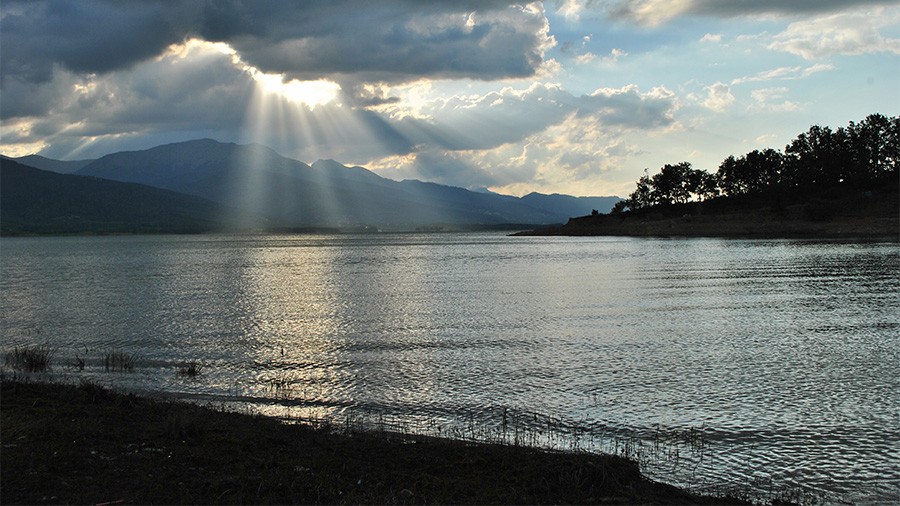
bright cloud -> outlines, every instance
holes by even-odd
[[[818,73],[831,71],[837,68],[832,64],[823,64],[821,63],[806,67],[801,66],[791,67],[782,67],[758,73],[752,76],[747,76],[735,79],[731,84],[736,85],[751,82],[756,82],[776,80],[796,80],[806,78]]]
[[[900,21],[900,8],[861,12],[845,12],[791,23],[785,31],[777,35],[769,46],[771,49],[791,53],[809,60],[826,58],[833,55],[856,55],[868,53],[883,53],[900,54],[900,38],[885,37],[880,29],[890,26],[896,26]]]
[[[729,108],[734,103],[735,99],[734,95],[730,91],[729,86],[723,83],[719,82],[704,88],[707,93],[706,97],[702,102],[703,106],[715,112],[723,112]]]
[[[780,87],[774,88],[764,88],[751,91],[751,96],[755,102],[750,108],[752,110],[767,110],[775,112],[792,112],[800,109],[800,105],[791,101],[786,98],[789,92],[788,88]]]

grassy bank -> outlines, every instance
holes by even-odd
[[[3,504],[78,503],[140,504],[159,503],[287,503],[448,504],[467,503],[522,504],[530,503],[611,504],[720,504],[727,501],[695,496],[676,488],[643,479],[634,462],[618,457],[579,453],[550,452],[521,447],[479,444],[432,438],[414,438],[387,433],[339,434],[302,425],[289,425],[264,417],[226,412],[195,405],[116,393],[91,384],[75,386],[2,380],[0,439],[0,500]]]

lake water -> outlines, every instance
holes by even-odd
[[[588,238],[516,238],[487,234],[288,236],[181,236],[14,238],[0,240],[0,327],[4,351],[26,344],[49,344],[54,350],[54,376],[63,379],[89,378],[133,390],[172,393],[179,397],[213,401],[275,416],[352,421],[416,432],[627,454],[639,460],[646,475],[698,490],[730,488],[765,497],[786,491],[803,493],[804,501],[900,502],[900,250],[899,244],[775,240]],[[105,373],[104,356],[116,350],[136,357],[134,372]],[[203,372],[195,378],[175,373],[187,361],[199,361]],[[84,371],[69,365],[85,358]]]

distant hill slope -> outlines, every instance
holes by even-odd
[[[37,155],[30,155],[11,159],[24,165],[43,170],[50,171],[62,174],[66,174],[73,173],[82,168],[93,161],[92,159],[69,161],[64,161],[47,158]]]
[[[83,176],[59,174],[26,166],[4,157],[0,162],[0,232],[4,235],[27,234],[91,233],[177,233],[200,232],[218,228],[226,211],[223,206],[194,197],[143,185],[118,182]]]
[[[271,149],[258,145],[239,145],[204,139],[161,146],[147,150],[109,154],[83,167],[77,173],[120,181],[135,182],[198,196],[264,216],[280,226],[354,226],[405,227],[436,224],[549,224],[565,222],[569,217],[590,212],[592,208],[611,208],[612,203],[578,199],[564,196],[534,196],[523,198],[471,191],[460,188],[411,180],[399,182],[384,178],[361,167],[347,167],[332,160],[320,160],[311,166],[279,155]]]
[[[618,201],[623,200],[619,197],[613,196],[585,197],[576,197],[568,195],[558,194],[547,195],[534,192],[522,197],[523,201],[534,207],[573,217],[589,214],[595,210],[599,213],[609,213]]]

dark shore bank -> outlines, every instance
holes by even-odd
[[[239,503],[398,504],[706,504],[741,503],[730,499],[701,497],[643,478],[634,462],[619,457],[578,453],[553,452],[521,447],[480,444],[378,432],[342,434],[301,425],[288,425],[271,418],[226,412],[194,405],[112,392],[92,384],[77,386],[2,380],[2,451],[0,461],[0,501],[4,504],[84,503],[95,504],[235,504]]]
[[[882,192],[861,194],[840,198],[831,196],[799,203],[782,202],[764,199],[757,201],[735,198],[661,206],[621,213],[601,214],[571,218],[565,225],[536,229],[515,234],[527,236],[619,236],[773,238],[872,239],[900,241],[900,207],[897,190],[888,189]]]

